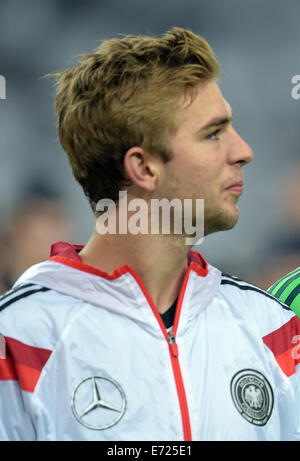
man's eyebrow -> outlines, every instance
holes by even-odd
[[[200,132],[208,130],[209,128],[221,126],[222,125],[231,123],[233,118],[233,117],[232,113],[230,116],[219,117],[215,117],[213,118],[198,130]]]

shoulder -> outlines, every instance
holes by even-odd
[[[279,328],[283,325],[291,320],[295,315],[288,305],[283,302],[270,293],[257,286],[237,277],[222,273],[220,285],[220,293],[232,307],[239,316],[250,322],[255,322],[259,329],[262,337]]]
[[[291,308],[270,293],[252,284],[238,278],[230,276],[222,273],[220,291],[231,305],[234,314],[242,324],[243,322],[247,329],[250,323],[254,329],[267,347],[273,354],[279,366],[286,376],[290,376],[294,374],[296,370],[296,366],[300,363],[299,355],[300,343],[300,321]]]
[[[37,284],[33,283],[22,283],[17,285],[0,297],[0,360],[0,382],[18,381],[22,390],[30,393],[34,391],[44,368],[48,362],[52,353],[56,348],[65,328],[69,325],[70,321],[82,305],[78,300]]]
[[[221,290],[224,290],[224,293],[228,292],[235,296],[241,297],[243,298],[254,300],[262,304],[267,303],[267,305],[272,305],[278,309],[291,312],[291,310],[289,306],[270,292],[263,289],[247,281],[231,275],[222,272],[221,279]]]
[[[29,344],[53,350],[60,334],[70,319],[78,310],[82,304],[79,300],[34,283],[22,283],[15,286],[0,297],[0,332],[2,336],[14,339]]]

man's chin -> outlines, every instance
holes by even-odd
[[[229,230],[233,228],[236,224],[238,220],[239,216],[239,212],[238,207],[235,213],[231,212],[231,213],[223,210],[213,216],[205,218],[204,227],[204,234],[205,236],[216,232]]]

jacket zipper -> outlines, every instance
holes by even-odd
[[[159,324],[164,336],[168,343],[171,361],[176,387],[179,403],[181,415],[184,437],[184,441],[192,441],[192,438],[189,413],[186,395],[182,376],[178,356],[178,344],[177,346],[175,335],[177,331],[180,310],[177,309],[174,321],[173,330],[168,334],[167,330],[157,309],[149,293],[140,279],[136,272],[131,269],[129,271],[138,284],[147,300],[150,307]],[[192,262],[186,272],[179,296],[178,301],[180,309],[182,304],[184,295],[190,272],[194,266]]]
[[[185,390],[178,357],[179,354],[178,347],[175,336],[172,330],[168,334],[168,340],[172,366],[178,395],[182,419],[184,436],[184,441],[191,441],[192,439],[190,423],[188,407]]]

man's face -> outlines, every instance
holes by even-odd
[[[216,231],[230,229],[236,224],[239,212],[237,203],[243,189],[243,178],[242,167],[251,161],[253,156],[251,149],[241,138],[233,128],[231,124],[232,115],[230,107],[223,97],[217,84],[213,81],[209,81],[206,85],[198,88],[196,97],[191,104],[183,106],[180,113],[181,121],[178,130],[171,140],[174,157],[170,162],[165,165],[165,173],[161,192],[170,198],[183,198],[204,199],[204,212],[205,220],[204,227],[205,235]]]

